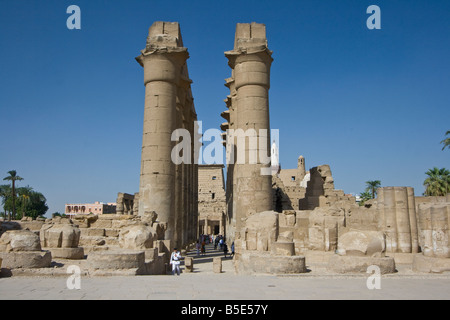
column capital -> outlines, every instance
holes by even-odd
[[[186,48],[161,48],[149,51],[142,50],[140,56],[136,57],[136,61],[144,68],[144,84],[153,81],[166,81],[178,85],[180,81],[181,75],[180,70],[186,62],[189,57],[189,54]]]

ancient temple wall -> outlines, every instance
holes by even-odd
[[[418,213],[419,219],[419,226],[422,251],[425,256],[441,258],[450,258],[450,202],[439,204],[428,203],[430,204],[420,204]]]

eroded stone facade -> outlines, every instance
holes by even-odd
[[[223,165],[199,165],[198,177],[198,184],[199,188],[198,192],[199,228],[199,234],[218,235],[218,234],[225,235],[226,211],[226,199],[224,181]]]

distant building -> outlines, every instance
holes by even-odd
[[[218,234],[225,235],[225,223],[226,201],[224,175],[223,172],[224,165],[198,165],[198,192],[199,230],[199,234],[212,234],[216,235]]]
[[[116,214],[116,203],[110,203],[96,202],[92,204],[91,203],[77,204],[65,204],[65,214],[71,216],[81,214],[98,214],[96,215],[105,214]]]

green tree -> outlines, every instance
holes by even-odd
[[[57,216],[62,217],[66,217],[66,214],[64,213],[56,212],[52,214],[52,218],[56,217]]]
[[[27,212],[28,216],[32,217],[34,219],[40,216],[44,216],[47,211],[48,211],[48,207],[46,203],[46,199],[44,195],[41,193],[36,191],[32,191],[30,195],[30,203],[29,208]]]
[[[17,208],[21,208],[21,217],[16,217],[19,218],[26,216],[26,213],[29,205],[31,201],[31,194],[34,190],[29,186],[25,187],[17,188],[17,195],[18,199],[17,204]]]
[[[445,139],[441,141],[441,145],[442,144],[444,145],[442,149],[443,151],[445,148],[449,148],[450,150],[450,137],[449,137],[445,138]],[[447,136],[450,135],[450,130],[448,131],[447,131],[445,135]]]
[[[371,199],[372,199],[372,193],[367,191],[360,193],[360,200],[359,205],[362,206],[366,203],[365,202]]]
[[[12,195],[11,186],[9,185],[0,185],[0,196],[2,199],[2,204],[4,211],[4,215],[5,219],[7,218],[8,206],[9,203],[13,201],[10,201]]]
[[[371,181],[367,181],[366,183],[366,187],[365,191],[368,192],[370,192],[371,195],[371,199],[375,199],[377,192],[377,190],[380,186],[381,188],[381,181],[379,180],[375,180]]]
[[[8,171],[9,176],[5,177],[3,180],[7,181],[11,181],[12,189],[12,217],[14,220],[16,216],[15,207],[15,201],[16,195],[15,186],[15,182],[23,180],[23,178],[17,175],[17,174],[16,170],[10,170],[12,171]],[[11,220],[11,216],[10,214],[9,220]]]
[[[42,193],[35,191],[29,186],[25,187],[16,189],[18,194],[17,208],[21,208],[17,219],[27,216],[31,217],[34,219],[40,216],[42,216],[47,212],[48,208],[46,203],[46,199]]]
[[[450,192],[450,171],[444,168],[440,169],[436,167],[432,168],[434,169],[429,169],[426,173],[427,177],[424,182],[425,190],[424,195],[429,196],[443,196]]]

